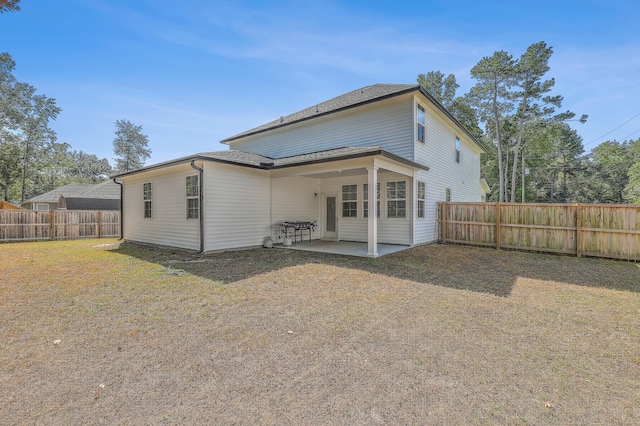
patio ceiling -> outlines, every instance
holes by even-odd
[[[367,175],[367,168],[355,168],[351,169],[332,171],[328,172],[305,174],[301,174],[300,176],[309,178],[320,179],[326,179],[343,177],[358,176]],[[379,174],[384,173],[388,173],[388,171],[384,169],[380,169],[378,172]]]

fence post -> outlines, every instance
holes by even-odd
[[[446,244],[447,242],[447,207],[448,203],[444,202],[442,205],[442,235],[443,243]]]
[[[495,248],[498,250],[502,249],[501,248],[501,220],[500,216],[501,212],[500,204],[498,201],[495,205],[495,233],[494,231],[495,237]]]
[[[102,238],[102,211],[98,211],[98,237],[99,239]]]
[[[576,205],[576,253],[578,258],[582,257],[583,248],[582,245],[582,217],[581,210],[582,210],[581,206],[578,202]]]
[[[55,210],[51,210],[50,213],[50,217],[51,235],[51,240],[53,241],[55,238]]]

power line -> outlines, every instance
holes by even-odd
[[[628,138],[636,133],[640,132],[640,129],[637,130],[622,138],[622,141],[624,141]]]
[[[583,145],[585,146],[589,145],[599,140],[605,136],[606,136],[625,125],[637,117],[640,116],[640,112],[631,118],[620,125],[616,127],[610,131],[591,141]]]

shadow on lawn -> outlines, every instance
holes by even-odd
[[[565,256],[497,250],[467,246],[437,244],[422,246],[374,259],[281,249],[255,249],[204,254],[198,254],[192,251],[128,243],[123,243],[116,252],[213,280],[229,283],[287,267],[312,263],[362,270],[377,274],[440,286],[488,293],[500,296],[508,296],[519,277],[559,282],[577,285],[640,292],[640,265],[624,261],[578,258]]]

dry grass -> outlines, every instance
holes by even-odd
[[[458,246],[425,246],[374,260],[266,249],[204,255],[132,245],[95,247],[102,243],[115,244],[115,239],[1,245],[0,324],[3,339],[0,354],[0,421],[9,424],[192,424],[205,423],[236,424],[640,424],[640,269],[637,264],[488,250]]]

